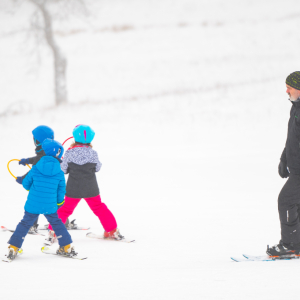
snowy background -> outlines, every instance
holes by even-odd
[[[44,41],[37,47],[33,34],[28,32],[33,5],[26,1],[15,9],[8,0],[0,0],[0,114],[1,144],[0,168],[1,190],[0,215],[1,225],[14,228],[22,217],[27,193],[8,173],[6,166],[10,159],[34,156],[31,130],[42,123],[54,129],[56,139],[61,142],[72,135],[73,126],[87,123],[97,132],[93,144],[103,165],[97,176],[103,200],[115,215],[122,234],[137,241],[133,244],[87,239],[84,231],[71,232],[76,250],[89,260],[79,261],[44,255],[40,251],[44,237],[28,235],[23,245],[24,254],[11,264],[1,263],[1,299],[82,299],[86,298],[125,299],[280,299],[297,295],[299,261],[234,263],[229,258],[243,254],[264,255],[267,246],[279,242],[280,232],[277,208],[277,197],[285,181],[277,173],[279,159],[285,143],[290,106],[285,90],[285,77],[300,67],[299,45],[300,6],[297,0],[111,0],[87,1],[88,17],[76,15],[54,24],[55,38],[68,59],[67,79],[69,103],[57,108],[54,104],[52,56]],[[90,226],[92,232],[100,233],[104,230],[83,200],[72,216],[80,226]],[[0,235],[0,252],[5,255],[10,234],[3,231]],[[23,175],[28,168],[11,162],[11,170],[16,175]],[[47,221],[41,215],[40,225]]]

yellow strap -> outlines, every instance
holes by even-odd
[[[17,177],[13,175],[9,168],[9,164],[13,161],[21,161],[18,159],[13,159],[9,161],[7,165],[8,170],[11,175],[16,179],[17,179]],[[31,168],[27,163],[26,165],[31,169]]]

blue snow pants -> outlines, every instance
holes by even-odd
[[[25,211],[24,217],[17,226],[15,231],[8,242],[8,244],[21,248],[25,238],[29,230],[36,220],[40,214],[33,214]],[[58,217],[57,212],[52,214],[46,214],[44,215],[48,221],[51,225],[58,239],[59,246],[65,246],[72,243],[71,237],[65,226],[62,222]]]

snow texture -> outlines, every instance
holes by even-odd
[[[278,244],[280,233],[277,205],[277,197],[285,181],[277,173],[279,159],[285,143],[290,106],[285,90],[285,77],[299,68],[299,0],[259,0],[117,0],[89,1],[92,12],[87,21],[80,14],[55,23],[55,37],[69,61],[67,74],[69,105],[54,107],[52,56],[42,41],[39,45],[39,55],[35,51],[34,35],[29,33],[28,16],[34,11],[28,2],[22,0],[17,13],[13,13],[8,0],[0,3],[0,116],[1,140],[0,172],[1,192],[0,213],[1,225],[14,228],[22,218],[27,192],[16,183],[5,167],[9,159],[34,156],[31,130],[41,124],[52,126],[58,141],[62,142],[69,137],[77,124],[88,124],[97,132],[92,144],[104,166],[97,175],[103,201],[115,215],[121,234],[137,241],[130,244],[85,238],[85,231],[71,232],[76,250],[88,259],[82,262],[41,254],[43,236],[27,236],[23,246],[24,254],[11,264],[2,263],[0,275],[1,284],[0,299],[44,300],[61,299],[89,299],[172,300],[176,299],[235,300],[270,300],[297,297],[299,261],[260,262],[234,263],[229,256],[241,257],[242,253],[264,255],[267,245]],[[92,232],[100,234],[104,229],[83,200],[72,215],[80,226],[90,226]],[[10,233],[0,231],[0,253],[5,254]],[[12,162],[9,166],[14,175],[23,175],[29,169]],[[38,223],[45,224],[46,220],[42,215]]]

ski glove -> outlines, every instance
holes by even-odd
[[[20,164],[24,166],[27,164],[29,164],[29,160],[27,157],[26,159],[22,158],[19,162],[19,166]]]
[[[19,182],[17,183],[22,184],[23,178],[24,177],[17,177],[16,182]]]
[[[279,175],[283,178],[285,178],[289,177],[289,172],[287,166],[287,164],[285,162],[281,161],[280,162],[278,167],[278,171]]]

